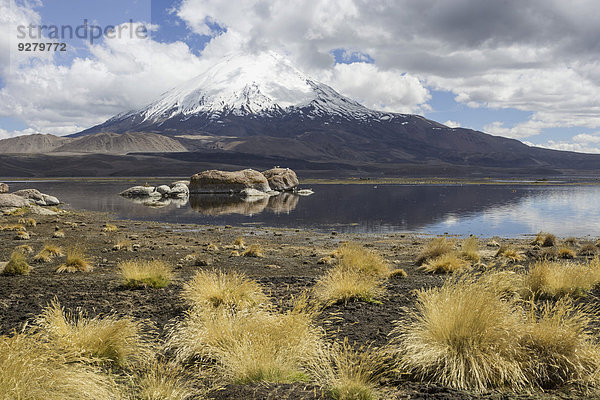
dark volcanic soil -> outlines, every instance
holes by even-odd
[[[200,269],[237,270],[260,282],[271,295],[274,304],[285,304],[290,298],[310,289],[316,281],[330,266],[317,263],[320,258],[330,253],[344,241],[356,241],[376,250],[395,266],[406,270],[408,278],[391,278],[387,284],[387,296],[381,304],[354,302],[327,307],[319,320],[330,336],[339,339],[346,337],[352,342],[384,345],[395,321],[403,316],[414,303],[413,290],[443,284],[444,276],[426,274],[418,269],[414,261],[423,244],[428,238],[416,235],[392,234],[368,235],[340,234],[322,234],[311,231],[289,229],[220,227],[216,226],[174,225],[151,222],[113,221],[105,214],[68,211],[55,216],[26,215],[37,220],[37,226],[28,228],[32,239],[24,241],[14,240],[15,232],[0,230],[0,261],[7,261],[11,252],[17,245],[26,244],[32,246],[34,253],[29,256],[29,262],[34,268],[29,276],[0,276],[0,332],[6,335],[33,319],[55,298],[67,309],[82,308],[90,315],[114,313],[152,320],[161,336],[167,323],[182,315],[186,308],[180,297],[181,286]],[[166,260],[175,268],[176,279],[165,289],[130,290],[123,288],[116,268],[117,262],[133,258]],[[400,381],[391,383],[384,391],[388,398],[410,399],[505,398],[578,398],[578,394],[569,392],[523,394],[518,395],[495,392],[479,395],[421,383]],[[302,384],[262,384],[240,385],[231,384],[211,394],[214,399],[305,399],[328,398],[319,387]],[[56,267],[65,260],[61,256],[46,264],[34,264],[32,258],[46,243],[58,244],[65,249],[76,243],[84,247],[95,267],[90,273],[54,273]],[[265,258],[230,257],[231,249],[226,248],[240,235],[247,244],[259,244],[264,250]],[[496,248],[484,246],[487,240],[482,240],[481,252],[484,263],[493,262]],[[527,239],[495,239],[500,243],[509,243],[523,250],[531,249]],[[210,265],[199,267],[184,258],[194,252]],[[18,223],[19,216],[0,216],[0,225]],[[111,222],[118,226],[118,232],[102,232],[105,222]],[[114,244],[127,240],[127,249],[113,250]],[[51,238],[57,228],[65,232],[65,238]],[[208,244],[215,244],[220,250],[208,250]]]

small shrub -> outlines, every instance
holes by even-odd
[[[257,244],[254,244],[249,246],[246,250],[241,253],[241,256],[248,257],[264,257],[264,255],[263,250],[261,246]]]
[[[420,265],[427,261],[441,256],[452,251],[453,249],[454,243],[445,237],[439,237],[429,241],[425,246],[419,255],[417,259],[417,264]]]
[[[57,268],[56,272],[88,272],[93,270],[93,267],[91,263],[88,259],[83,248],[76,246],[70,247],[67,251],[66,262],[62,264]]]
[[[245,275],[235,272],[226,273],[221,271],[200,271],[187,283],[184,286],[182,293],[183,298],[192,305],[203,308],[212,308],[221,307],[237,309],[245,309],[254,308],[269,303],[268,297],[264,293],[261,286],[255,281],[247,278]]]
[[[129,260],[118,263],[118,267],[123,280],[124,286],[131,288],[144,288],[148,287],[159,288],[165,287],[169,285],[173,277],[173,273],[170,267],[164,261],[158,260]]]
[[[550,247],[555,246],[556,242],[556,236],[552,234],[546,234],[542,243],[542,246],[545,247]]]
[[[467,261],[459,257],[456,253],[452,252],[453,253],[447,253],[427,262],[419,268],[425,271],[432,273],[448,273],[459,272],[464,270],[470,267],[470,263]]]
[[[111,224],[107,222],[102,229],[103,232],[116,232],[119,230],[117,226],[113,224]]]
[[[133,362],[144,360],[148,354],[149,347],[144,337],[141,323],[135,321],[129,317],[118,318],[114,316],[88,318],[82,310],[76,313],[65,312],[57,302],[52,302],[52,304],[45,308],[36,323],[42,333],[52,345],[67,353],[79,354],[84,357],[110,363],[116,366],[125,366]]]
[[[471,236],[463,240],[461,244],[460,256],[465,258],[475,263],[479,262],[481,258],[478,251],[479,243],[477,236]]]
[[[2,272],[3,275],[28,275],[31,269],[30,265],[27,263],[24,250],[18,249],[12,252],[9,260]]]
[[[600,282],[600,263],[597,259],[585,264],[555,262],[546,260],[536,262],[530,269],[525,278],[525,286],[534,297],[545,297],[556,298],[568,295],[577,296],[581,296],[585,294]]]
[[[542,231],[538,232],[535,238],[531,243],[532,245],[536,245],[540,246],[543,244],[545,235]]]

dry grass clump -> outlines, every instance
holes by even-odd
[[[25,206],[11,210],[7,212],[6,210],[4,213],[4,215],[11,216],[22,216],[26,214],[30,211],[30,208],[28,206]]]
[[[465,258],[471,261],[476,263],[480,261],[481,257],[478,252],[479,244],[478,238],[475,236],[470,236],[462,241],[461,246],[460,252],[460,256]]]
[[[479,283],[493,292],[502,296],[514,296],[519,295],[523,292],[524,284],[524,275],[513,271],[502,270],[500,271],[490,271],[483,274],[478,279]]]
[[[516,262],[521,261],[524,259],[524,255],[515,249],[511,247],[503,246],[501,246],[498,250],[495,256],[496,257],[502,257],[510,261],[511,262]]]
[[[441,256],[452,251],[455,244],[444,236],[445,237],[441,237],[435,238],[429,241],[422,250],[419,255],[416,262],[420,265],[427,261]]]
[[[26,229],[24,225],[22,224],[10,224],[8,225],[2,225],[0,228],[0,230],[5,231],[25,231]]]
[[[219,247],[216,244],[210,243],[206,246],[206,250],[209,251],[214,252],[219,251]]]
[[[168,363],[159,361],[154,358],[149,361],[142,364],[137,372],[134,385],[136,394],[136,399],[145,400],[185,400],[193,398],[197,398],[197,391],[191,388],[185,378],[185,372],[180,365],[172,362]]]
[[[404,278],[408,276],[407,272],[403,269],[401,268],[400,268],[392,270],[389,274],[389,277],[392,278]]]
[[[15,250],[20,250],[27,254],[29,254],[33,253],[33,248],[29,245],[20,245],[15,247]]]
[[[417,379],[428,382],[436,382],[446,386],[461,389],[483,391],[489,388],[507,385],[515,389],[525,386],[526,377],[521,367],[519,346],[515,340],[515,334],[522,325],[522,319],[516,301],[504,299],[497,293],[470,277],[461,277],[447,280],[442,287],[419,291],[415,312],[411,311],[408,317],[398,323],[393,332],[392,346],[397,351],[401,368]]]
[[[318,280],[313,290],[316,298],[323,303],[329,304],[342,301],[357,300],[376,302],[385,294],[384,282],[389,277],[390,271],[389,266],[379,254],[355,243],[346,243],[334,252],[339,262]]]
[[[5,266],[2,272],[3,275],[28,275],[31,270],[31,266],[27,263],[24,250],[19,249],[15,249],[11,254],[10,258],[8,262]]]
[[[121,240],[120,240],[114,245],[112,249],[116,251],[123,250],[129,251],[133,251],[133,247],[131,241],[127,239],[123,239]]]
[[[600,364],[600,347],[590,330],[591,323],[598,317],[579,306],[575,306],[571,301],[563,299],[553,304],[545,303],[536,308],[531,304],[527,314],[527,321],[520,339],[520,344],[523,348],[528,361],[525,366],[525,370],[530,382],[543,389],[553,388],[570,383],[585,385],[597,385],[596,375]]]
[[[261,246],[257,244],[254,244],[249,246],[246,250],[241,253],[241,256],[248,257],[264,257],[264,255],[263,250]]]
[[[582,244],[579,250],[579,254],[585,256],[593,256],[597,254],[598,253],[598,249],[594,243],[589,242],[587,243]]]
[[[243,237],[240,236],[236,238],[233,243],[234,249],[238,250],[242,250],[246,248],[245,243]]]
[[[30,235],[28,232],[24,231],[17,231],[14,240],[28,240],[30,239]]]
[[[377,392],[379,382],[388,369],[389,357],[379,349],[362,346],[356,349],[345,337],[343,343],[335,343],[328,348],[324,355],[322,369],[316,372],[317,381],[321,386],[329,388],[330,395],[336,400],[375,400],[380,397]]]
[[[292,309],[286,312],[274,312],[263,309],[246,309],[237,311],[222,307],[217,308],[193,307],[182,321],[170,332],[167,347],[174,352],[178,360],[210,360],[215,373],[225,381],[242,383],[254,381],[281,382],[308,381],[307,369],[311,365],[317,363],[321,355],[323,331],[313,323],[314,311],[299,303]]]
[[[76,362],[79,357],[66,353],[58,352],[53,345],[42,340],[39,335],[16,333],[11,336],[0,336],[0,393],[3,399],[52,400],[106,400],[118,398],[114,388],[114,383],[106,376],[100,373],[92,366]]]
[[[42,250],[33,258],[34,262],[44,263],[49,262],[55,257],[63,256],[63,252],[62,247],[50,244],[46,244]]]
[[[576,246],[578,242],[576,238],[574,237],[569,237],[564,240],[564,244],[570,246]]]
[[[450,273],[463,271],[471,266],[470,262],[463,259],[453,252],[447,253],[429,261],[422,265],[421,265],[420,269],[432,273]]]
[[[557,251],[558,257],[562,258],[563,259],[574,259],[577,255],[577,253],[571,248],[565,246],[561,246]]]
[[[538,261],[530,269],[525,278],[524,282],[527,289],[533,297],[544,297],[555,298],[568,295],[575,296],[581,296],[585,294],[600,282],[600,262],[597,258],[585,264],[555,262],[547,260]]]
[[[60,230],[55,230],[57,231],[53,232],[53,238],[64,238],[65,236],[65,235],[64,231]]]
[[[26,226],[31,227],[35,227],[37,226],[37,222],[36,220],[32,218],[28,218],[25,222]]]
[[[209,271],[200,271],[188,282],[184,286],[182,293],[183,298],[189,303],[194,306],[202,308],[212,308],[223,307],[238,310],[255,308],[267,304],[269,300],[258,283],[237,272]]]
[[[76,313],[67,312],[56,302],[52,302],[52,304],[45,308],[36,323],[41,333],[49,342],[53,346],[66,353],[76,354],[86,358],[117,366],[125,366],[144,359],[149,353],[149,346],[143,334],[142,324],[129,317],[118,318],[114,316],[88,318],[82,310]]]
[[[107,222],[102,229],[102,232],[116,232],[119,230],[117,226],[113,224],[111,224]]]
[[[173,277],[173,273],[171,268],[166,262],[159,260],[130,260],[119,262],[118,267],[119,271],[123,279],[123,286],[130,288],[147,288],[145,287],[160,288],[165,287],[169,285]]]
[[[545,234],[544,239],[541,245],[544,247],[550,247],[555,246],[557,240],[555,235],[551,234]]]
[[[67,249],[66,262],[58,267],[56,271],[60,273],[63,272],[88,272],[93,270],[93,266],[87,257],[83,248],[76,246],[74,246]]]

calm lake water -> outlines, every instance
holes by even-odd
[[[136,184],[144,184],[143,180],[84,181],[68,180],[8,182],[12,190],[32,187],[56,196],[72,208],[109,212],[120,218],[162,221],[176,223],[248,225],[316,229],[322,231],[373,233],[412,231],[435,234],[449,234],[512,237],[546,231],[562,236],[600,236],[600,186],[535,186],[507,184],[495,185],[310,185],[315,194],[305,197],[287,194],[250,203],[228,196],[192,196],[188,202],[172,203],[161,208],[150,207],[119,196],[119,192]],[[160,183],[170,183],[169,178]]]

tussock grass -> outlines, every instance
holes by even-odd
[[[389,275],[390,278],[404,278],[408,276],[408,275],[404,269],[399,268],[391,271]]]
[[[448,239],[444,236],[445,237],[440,237],[430,240],[424,247],[417,258],[417,264],[420,265],[426,262],[426,261],[434,259],[452,251],[454,247],[454,242]]]
[[[53,238],[64,238],[65,236],[65,235],[64,231],[60,230],[55,230],[57,231],[53,232]]]
[[[26,226],[31,227],[35,227],[37,226],[37,222],[36,220],[32,218],[28,218],[25,223],[26,223]]]
[[[129,317],[118,318],[114,316],[99,317],[89,318],[82,310],[75,313],[65,311],[58,302],[52,302],[42,313],[36,321],[41,333],[51,344],[66,353],[76,354],[92,360],[96,359],[100,362],[122,367],[145,359],[149,352],[148,342],[144,337],[142,324]]]
[[[575,296],[581,296],[585,294],[600,282],[600,262],[597,258],[585,264],[557,262],[546,260],[536,262],[530,269],[525,278],[525,288],[535,297],[543,297],[556,298],[568,295]]]
[[[25,253],[22,249],[17,249],[12,252],[9,260],[2,272],[3,275],[28,275],[31,270],[31,266],[27,263]]]
[[[89,272],[93,270],[93,267],[86,255],[84,249],[78,246],[74,246],[67,249],[66,262],[62,264],[57,268],[56,272],[71,272],[69,273],[78,272]]]
[[[326,304],[330,304],[338,302],[346,302],[352,300],[359,300],[369,302],[378,302],[385,294],[384,279],[378,276],[372,275],[368,275],[356,270],[348,270],[336,266],[318,280],[313,289],[315,297],[321,302]]]
[[[24,225],[22,224],[10,224],[6,225],[2,225],[1,228],[2,231],[25,231],[26,229]]]
[[[53,258],[63,256],[63,252],[62,247],[50,244],[46,244],[42,250],[32,259],[36,262],[43,263],[50,262]]]
[[[525,366],[525,370],[531,383],[543,389],[554,388],[570,383],[582,385],[598,385],[595,376],[600,366],[600,347],[590,330],[591,323],[597,316],[565,299],[562,299],[553,304],[545,303],[537,307],[530,303],[527,315],[527,321],[520,342],[528,361]]]
[[[216,244],[210,243],[206,246],[206,250],[208,251],[212,251],[214,252],[219,251],[219,247]]]
[[[578,242],[576,238],[574,237],[569,237],[564,240],[565,245],[572,246],[576,246]]]
[[[523,325],[516,301],[506,300],[473,278],[464,276],[447,280],[442,287],[418,291],[416,309],[410,312],[408,317],[398,322],[393,331],[392,347],[397,351],[401,368],[417,379],[427,382],[435,382],[455,388],[470,390],[483,391],[489,388],[507,385],[515,389],[525,386],[527,381],[519,360],[520,352],[514,336],[516,330]]]
[[[246,248],[245,243],[243,237],[239,236],[234,240],[233,245],[236,250],[242,250]]]
[[[80,359],[75,355],[56,351],[55,347],[41,339],[39,335],[16,333],[11,336],[0,336],[0,393],[3,399],[44,400],[106,400],[118,398],[114,389],[115,385],[110,379],[91,366],[76,362]]]
[[[241,253],[241,256],[248,257],[256,257],[260,258],[264,257],[264,255],[263,250],[261,246],[257,244],[251,244],[246,250]]]
[[[248,278],[243,274],[237,272],[209,271],[200,271],[188,282],[184,286],[182,293],[183,298],[190,304],[196,307],[205,308],[213,308],[222,307],[237,310],[250,309],[258,307],[268,304],[269,300],[263,291],[261,286],[255,281]]]
[[[197,390],[190,388],[190,384],[185,378],[186,373],[180,365],[172,362],[168,363],[159,361],[154,358],[140,366],[135,377],[135,385],[136,399],[145,400],[185,400],[193,398],[197,398]]]
[[[118,230],[119,230],[117,226],[113,224],[111,224],[107,222],[102,229],[102,232],[118,232]]]
[[[495,256],[496,257],[502,257],[512,262],[516,262],[521,261],[525,258],[524,255],[515,249],[511,247],[503,246],[501,246],[498,250]]]
[[[385,295],[384,281],[390,276],[390,267],[381,256],[375,252],[367,249],[357,243],[347,243],[338,248],[334,253],[339,262],[318,280],[313,290],[315,297],[320,301],[327,304],[343,301],[358,300],[376,302]]]
[[[116,251],[123,250],[129,251],[133,251],[132,243],[130,240],[126,239],[121,239],[123,240],[120,240],[114,245],[112,249]]]
[[[476,263],[480,261],[481,257],[478,251],[479,245],[479,239],[475,236],[470,236],[462,241],[461,246],[460,252],[460,256],[472,262]]]
[[[563,259],[574,259],[577,255],[577,253],[571,248],[563,246],[559,248],[557,252],[559,257]]]
[[[585,256],[593,256],[597,254],[598,253],[598,249],[594,243],[589,242],[587,243],[582,244],[579,250],[579,254]]]
[[[522,294],[524,287],[524,275],[513,271],[503,270],[499,271],[489,271],[483,274],[479,278],[479,283],[496,294],[503,296],[514,296]]]
[[[20,250],[27,254],[29,254],[33,253],[33,248],[29,245],[20,245],[15,247],[15,250]]]
[[[173,273],[171,268],[166,262],[159,260],[130,260],[119,262],[118,267],[119,271],[123,279],[124,286],[131,288],[147,288],[145,287],[160,288],[165,287],[169,285],[173,277]]]
[[[24,231],[17,231],[16,234],[17,235],[13,238],[16,240],[28,240],[30,239],[30,235],[28,232]]]
[[[302,302],[287,312],[274,312],[263,309],[247,309],[236,311],[222,307],[217,308],[195,307],[190,310],[182,321],[170,332],[167,347],[174,352],[178,360],[212,360],[215,374],[226,381],[242,383],[255,381],[278,382],[307,381],[309,377],[306,371],[310,365],[318,362],[322,352],[323,330],[313,324],[315,313]]]
[[[361,346],[357,348],[349,343],[345,337],[342,343],[337,342],[328,347],[323,357],[322,369],[315,373],[317,382],[322,386],[328,388],[331,396],[335,399],[342,400],[374,400],[380,398],[377,387],[381,379],[388,370],[389,356],[379,349],[366,346]]]
[[[470,262],[469,262],[462,258],[454,252],[450,252],[442,255],[425,263],[421,265],[420,269],[432,273],[450,273],[459,272],[463,271],[471,266]]]
[[[555,246],[557,240],[555,235],[551,234],[547,233],[549,234],[545,234],[542,244],[543,247],[550,247]]]

